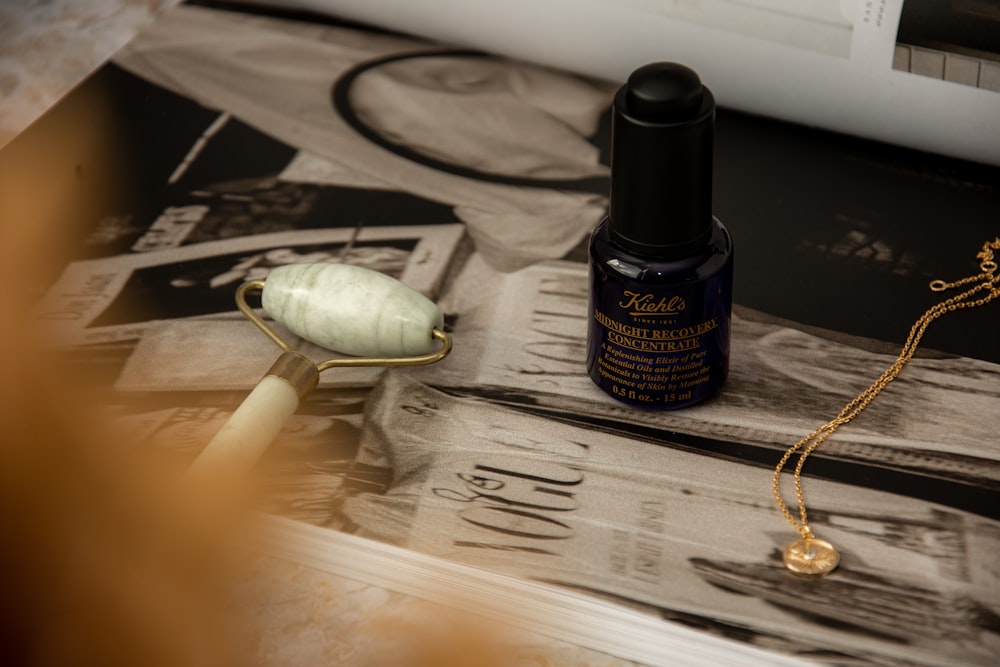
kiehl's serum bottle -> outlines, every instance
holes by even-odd
[[[693,70],[675,63],[653,63],[637,69],[617,92],[613,104],[610,208],[590,240],[590,300],[586,367],[593,381],[608,394],[632,406],[677,410],[712,397],[728,375],[734,246],[728,231],[712,214],[712,183],[715,104],[713,95]]]

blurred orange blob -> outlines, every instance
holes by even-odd
[[[241,665],[227,637],[228,614],[221,591],[229,568],[224,567],[230,517],[203,512],[205,505],[182,491],[176,471],[163,470],[101,419],[95,387],[61,367],[55,355],[42,349],[40,330],[32,321],[32,307],[63,266],[87,209],[114,187],[111,170],[98,169],[114,151],[102,99],[97,94],[68,109],[57,109],[0,152],[0,363],[0,525],[4,540],[1,558],[0,654],[5,665]]]

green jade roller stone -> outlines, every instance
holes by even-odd
[[[346,264],[306,263],[277,267],[269,273],[262,291],[262,307],[272,318],[300,337],[338,353],[366,357],[404,357],[431,353],[437,347],[432,333],[435,328],[443,331],[443,315],[434,303],[418,292],[389,276],[376,271]]]

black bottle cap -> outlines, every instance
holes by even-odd
[[[629,251],[652,256],[670,256],[689,251],[709,238],[712,220],[712,182],[715,102],[712,94],[693,70],[675,63],[653,63],[636,69],[616,94],[613,105],[611,183],[609,214],[611,239]]]

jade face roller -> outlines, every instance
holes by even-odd
[[[188,473],[198,474],[226,469],[228,473],[248,469],[259,458],[304,398],[318,383],[319,373],[330,368],[353,366],[408,366],[435,363],[449,354],[453,342],[443,331],[443,315],[436,305],[417,291],[380,272],[345,264],[311,263],[281,266],[272,270],[265,281],[246,282],[237,289],[236,302],[240,311],[284,351],[193,463]],[[246,294],[260,289],[263,311],[296,335],[332,351],[350,356],[333,358],[317,363],[296,351],[246,303]]]

